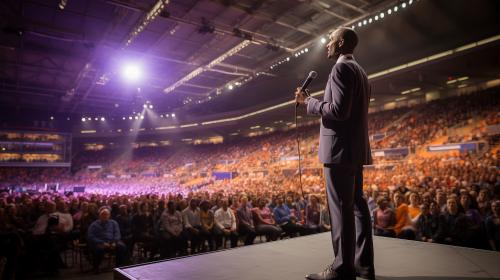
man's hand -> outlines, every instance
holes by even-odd
[[[299,105],[304,104],[305,104],[305,99],[307,96],[305,92],[300,90],[302,89],[299,87],[298,87],[295,93],[295,100]],[[307,90],[306,91],[307,93]]]

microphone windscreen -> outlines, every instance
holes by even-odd
[[[313,79],[317,77],[317,72],[316,71],[312,71],[309,73],[309,77],[313,78]]]

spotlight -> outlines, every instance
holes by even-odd
[[[398,7],[396,5],[393,9],[394,12],[397,12],[398,11]]]
[[[406,8],[406,3],[402,3],[402,8]]]
[[[327,42],[326,38],[322,37],[320,40],[321,43],[324,44]]]
[[[367,24],[367,20],[364,20],[363,23],[363,25],[366,25]]]
[[[97,117],[93,120],[97,121],[99,119]]]
[[[134,119],[137,120],[138,120],[138,116],[135,116]]]
[[[359,22],[358,25],[358,27],[361,27],[362,26],[362,22]]]
[[[372,22],[372,18],[369,18],[368,22],[371,23]]]
[[[167,119],[169,116],[169,114],[166,114]]]
[[[302,51],[299,53],[304,54],[304,50],[300,50]]]
[[[144,119],[144,116],[142,115],[141,114],[140,119]]]
[[[103,117],[102,116],[100,120],[102,121],[105,121],[105,118]]]
[[[228,85],[228,89],[231,90],[233,90],[234,86],[233,88],[233,85],[229,84],[231,85]]]
[[[127,80],[127,81],[134,82],[139,81],[142,75],[141,71],[142,72],[139,66],[135,64],[126,64],[123,69],[122,72],[123,78]],[[140,91],[139,88],[138,91]]]
[[[147,104],[145,104],[144,103],[143,108],[147,108]]]
[[[162,119],[164,117],[162,113],[160,116]]]
[[[54,117],[52,116],[51,115],[50,120],[54,120]]]
[[[306,49],[303,51],[308,52],[308,48],[304,48]]]
[[[386,12],[390,15],[392,12],[392,10],[390,9]]]
[[[153,109],[153,105],[150,104],[149,107],[149,109]]]
[[[129,120],[132,120],[132,118],[133,117],[129,116]]]
[[[381,19],[384,18],[384,13],[382,13],[384,12],[380,13],[380,17]]]
[[[127,118],[123,117],[122,120],[125,120]]]
[[[87,120],[84,118],[82,118],[81,121],[84,122]]]
[[[172,113],[171,115],[172,117],[176,117],[175,113]]]
[[[409,0],[408,4],[411,5],[413,2],[413,0]]]
[[[379,17],[377,14],[374,19],[376,20],[374,21],[377,21]]]

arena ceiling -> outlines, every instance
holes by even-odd
[[[157,114],[176,112],[180,119],[195,119],[214,114],[225,115],[271,106],[290,100],[294,89],[312,68],[320,74],[312,86],[313,91],[322,89],[332,63],[326,59],[321,38],[338,25],[354,26],[362,39],[355,56],[370,74],[498,35],[500,3],[494,0],[470,1],[423,0],[417,1],[321,0],[273,1],[256,0],[154,1],[120,0],[98,1],[68,0],[47,1],[37,0],[27,1],[5,0],[0,3],[0,93],[0,108],[5,112],[39,110],[54,114],[77,116],[78,122],[81,116],[127,116],[141,109],[148,100]],[[498,76],[498,42],[488,46],[471,49],[471,53],[480,53],[478,63],[468,63],[473,56],[466,56],[469,52],[440,60],[439,67],[428,67],[372,79],[373,94],[380,103],[393,99],[406,89],[423,84],[439,86],[445,78],[466,74],[478,81]],[[123,70],[129,62],[142,68],[142,80],[131,82],[123,79]],[[398,6],[399,10],[388,15],[388,9]]]

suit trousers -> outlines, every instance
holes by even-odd
[[[333,269],[344,279],[355,279],[356,273],[363,275],[374,275],[374,259],[371,220],[368,206],[366,201],[363,197],[363,166],[352,166],[336,164],[324,164],[324,173],[329,211],[330,213],[332,242],[334,254]]]

